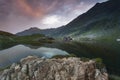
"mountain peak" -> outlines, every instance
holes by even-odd
[[[37,27],[32,27],[27,30],[41,30]]]
[[[35,27],[32,27],[28,29],[21,32],[17,33],[18,36],[22,36],[29,35],[36,34],[40,33],[41,30],[39,28]]]

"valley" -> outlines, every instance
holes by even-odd
[[[2,31],[0,31],[0,64],[1,72],[4,68],[3,67],[9,66],[13,63],[19,63],[20,60],[28,56],[37,56],[43,59],[43,60],[46,59],[57,58],[59,59],[67,57],[67,58],[71,57],[75,57],[83,59],[83,62],[86,61],[97,59],[102,63],[102,67],[105,66],[109,75],[110,79],[108,80],[120,80],[120,61],[120,11],[120,1],[118,0],[108,0],[108,1],[100,3],[96,3],[93,7],[86,12],[74,19],[70,22],[67,24],[57,28],[41,29],[37,27],[32,27],[23,31],[13,34],[8,32]]]

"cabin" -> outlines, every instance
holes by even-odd
[[[64,37],[63,40],[64,41],[68,42],[73,40],[72,37],[68,36],[69,37]]]
[[[120,42],[120,39],[116,39],[116,41]]]

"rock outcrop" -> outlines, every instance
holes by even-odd
[[[108,75],[107,73],[102,71],[102,72],[98,69],[96,67],[95,61],[89,60],[91,61],[85,62],[81,61],[80,58],[74,58],[74,57],[59,59],[48,59],[40,58],[33,56],[28,56],[28,57],[21,60],[19,64],[12,64],[12,66],[8,69],[4,70],[0,76],[0,80],[108,80]]]

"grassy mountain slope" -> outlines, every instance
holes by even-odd
[[[119,38],[120,20],[120,4],[119,6],[120,1],[115,0],[113,1],[109,1],[102,3],[98,3],[92,8],[87,12],[79,16],[71,22],[70,23],[63,27],[58,28],[56,32],[58,33],[54,33],[56,34],[51,36],[55,36],[68,36],[68,35],[76,38],[77,39],[105,39],[103,40],[107,39],[111,39],[109,38],[116,39],[118,36]]]
[[[3,31],[0,31],[0,36],[14,36],[14,34]]]
[[[1,43],[6,41],[6,42],[14,40],[11,38],[16,36],[14,34],[3,31],[0,31],[0,45]]]

